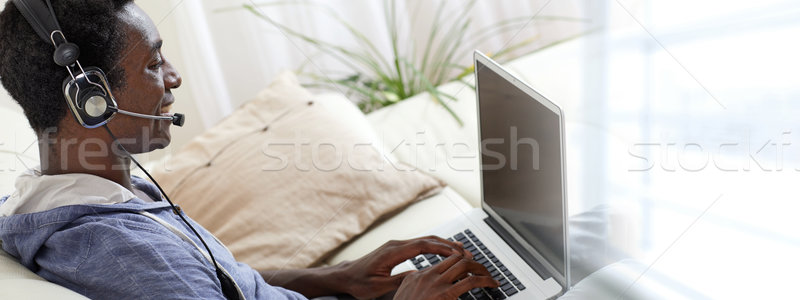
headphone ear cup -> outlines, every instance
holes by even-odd
[[[103,94],[95,88],[94,88],[80,96],[78,101],[79,107],[82,107],[83,112],[90,117],[95,118],[101,117],[107,112],[108,108],[107,100]]]
[[[113,116],[116,111],[117,107],[116,103],[112,96],[106,80],[105,75],[100,69],[92,67],[85,68],[85,73],[78,74],[75,79],[68,77],[64,80],[63,87],[64,94],[69,108],[76,120],[83,126],[89,128],[95,128],[107,123]]]

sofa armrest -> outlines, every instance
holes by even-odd
[[[29,299],[36,300],[55,299],[78,300],[87,300],[89,299],[68,289],[47,281],[40,277],[23,266],[13,257],[4,251],[0,249],[0,299]]]
[[[46,300],[57,299],[64,300],[87,300],[89,299],[68,289],[46,281],[31,279],[7,279],[5,280],[0,280],[0,298],[5,299],[15,299]]]

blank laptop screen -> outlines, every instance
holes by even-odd
[[[559,115],[487,67],[476,60],[480,123],[483,194],[485,203],[555,267],[561,274],[565,274],[565,249],[563,215],[562,158]]]

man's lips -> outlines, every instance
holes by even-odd
[[[163,116],[165,114],[169,114],[172,106],[172,103],[166,105],[162,105],[161,110],[160,108],[160,112]]]
[[[168,94],[167,96],[162,103],[159,113],[162,115],[166,115],[170,114],[170,111],[172,106],[175,101],[173,97],[172,96]]]

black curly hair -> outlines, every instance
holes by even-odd
[[[38,132],[56,126],[68,111],[61,88],[63,81],[68,75],[66,69],[55,64],[53,58],[54,47],[41,39],[10,0],[0,14],[0,80],[3,86],[22,108],[32,128]],[[123,70],[117,64],[126,45],[124,29],[117,13],[125,5],[134,0],[51,0],[55,14],[67,39],[80,47],[81,52],[79,60],[83,66],[96,66],[105,71],[113,91],[125,85]]]

